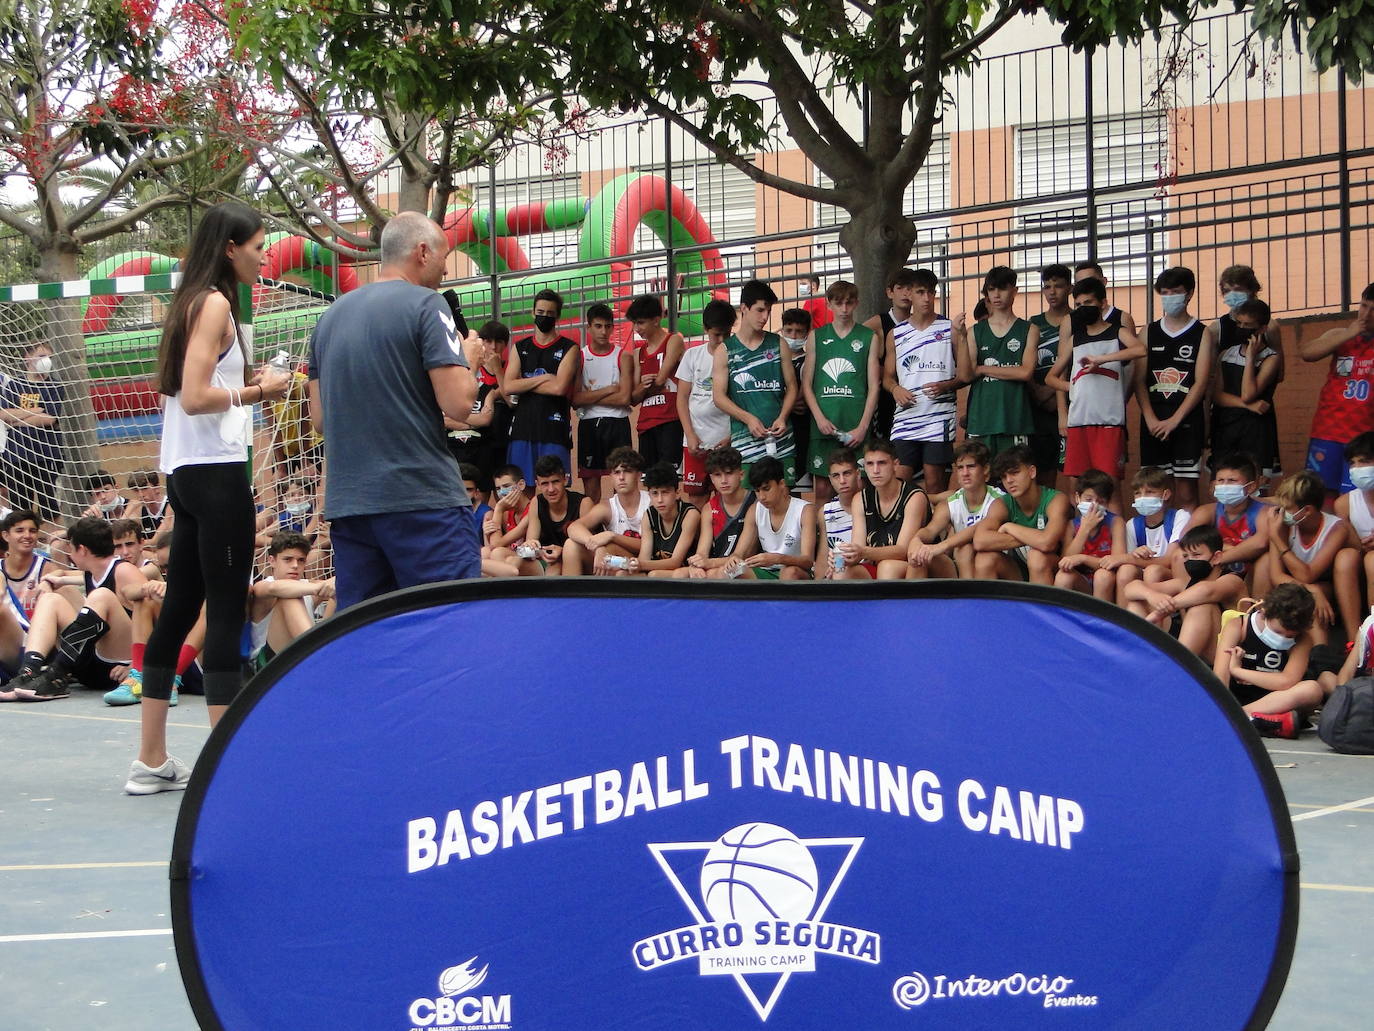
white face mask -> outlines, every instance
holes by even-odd
[[[1351,483],[1356,489],[1363,490],[1374,489],[1374,466],[1364,466],[1360,467],[1352,467],[1349,472]]]
[[[1097,507],[1095,502],[1084,500],[1077,503],[1077,508],[1081,516],[1085,517],[1093,512]]]
[[[308,512],[310,506],[308,502],[296,502],[285,505],[287,512],[294,515],[300,515]]]
[[[1254,626],[1257,636],[1268,648],[1279,651],[1288,651],[1295,645],[1296,639],[1277,632],[1269,627],[1265,618],[1261,615],[1256,617]]]
[[[1176,317],[1182,314],[1187,308],[1188,298],[1186,294],[1164,294],[1160,296],[1164,314],[1169,317]]]
[[[798,291],[800,296],[810,296],[812,289],[810,282],[803,282],[798,285]]]
[[[1159,513],[1163,508],[1163,499],[1151,496],[1142,496],[1135,499],[1133,503],[1134,508],[1141,516],[1150,516]]]
[[[47,375],[51,373],[53,369],[53,361],[51,356],[44,355],[37,358],[32,362],[32,369],[34,373],[42,375]]]

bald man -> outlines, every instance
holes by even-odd
[[[412,211],[392,217],[381,234],[381,264],[377,280],[337,299],[320,319],[311,338],[308,382],[312,423],[323,436],[328,473],[324,516],[331,522],[338,608],[406,586],[480,576],[480,545],[459,471],[448,450],[444,416],[458,421],[470,413],[477,388],[449,307],[437,292],[451,247],[440,226]]]

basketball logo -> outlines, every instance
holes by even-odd
[[[808,848],[789,830],[769,823],[748,823],[726,832],[708,850],[702,862],[701,896],[712,918],[721,923],[733,921],[748,924],[761,920],[805,921],[812,916],[818,896],[818,877],[816,864]]]

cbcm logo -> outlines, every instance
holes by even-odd
[[[817,954],[879,964],[882,939],[874,932],[823,920],[864,839],[860,838],[800,838],[786,828],[766,823],[747,823],[731,829],[714,841],[649,844],[650,850],[696,923],[643,938],[631,948],[636,967],[645,972],[684,960],[697,960],[699,975],[731,975],[761,1020],[767,1019],[792,973],[815,971]]]
[[[1006,996],[1013,997],[1025,996],[1037,1001],[1033,1004],[1045,1009],[1072,1007],[1093,1007],[1098,1005],[1099,997],[1068,993],[1075,980],[1057,975],[1016,973],[995,979],[974,975],[957,978],[938,973],[929,978],[918,970],[895,980],[892,989],[893,1000],[902,1010],[910,1010],[930,1002],[958,999],[974,1000]]]
[[[478,966],[478,957],[473,957],[464,963],[450,967],[442,972],[438,979],[438,996],[434,998],[418,998],[411,1002],[407,1012],[413,1031],[506,1031],[511,1028],[511,996],[507,994],[497,996],[472,994],[487,978],[489,965]]]

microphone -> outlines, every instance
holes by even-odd
[[[459,298],[454,288],[443,292],[442,296],[447,303],[451,311],[459,339],[466,338],[469,332],[469,328],[461,309]]]

